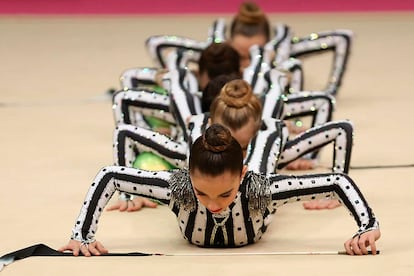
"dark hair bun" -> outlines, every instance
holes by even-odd
[[[207,128],[203,135],[203,144],[206,149],[212,152],[218,153],[224,151],[231,145],[233,138],[230,131],[225,127],[219,124],[213,124],[208,128]]]

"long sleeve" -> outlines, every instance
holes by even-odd
[[[277,167],[278,161],[284,145],[286,142],[288,134],[287,129],[282,121],[271,118],[265,118],[262,123],[262,128],[251,140],[247,152],[245,163],[251,171],[264,174],[270,173],[274,173]]]
[[[329,77],[329,81],[325,90],[327,93],[336,94],[341,84],[342,80],[347,64],[350,53],[353,34],[351,30],[335,30],[333,31],[329,31],[313,33],[304,38],[293,38],[292,41],[290,56],[296,58],[307,54],[330,50],[334,50],[333,66]]]
[[[166,74],[163,79],[164,86],[170,94],[171,98],[171,111],[174,115],[176,119],[177,124],[183,132],[184,139],[187,140],[187,134],[186,132],[188,119],[193,115],[200,114],[201,112],[201,107],[200,98],[196,95],[196,90],[198,90],[198,83],[194,75],[187,70],[181,69],[177,70],[173,70]]]
[[[175,120],[173,116],[170,112],[170,99],[169,95],[162,95],[152,91],[141,89],[143,90],[134,90],[120,91],[115,94],[113,100],[113,112],[116,125],[123,124],[131,124],[144,127],[149,125],[145,121],[144,116],[153,116],[171,123],[175,123]]]
[[[170,203],[170,196],[171,194],[168,181],[172,172],[166,171],[153,172],[118,166],[110,166],[102,169],[95,178],[88,191],[80,212],[72,232],[72,239],[78,240],[89,244],[95,240],[94,236],[97,230],[99,219],[105,207],[112,196],[117,191],[124,192],[149,198],[156,199],[166,204]]]
[[[278,169],[282,168],[292,161],[302,156],[305,156],[311,152],[310,156],[313,160],[318,158],[319,149],[326,147],[330,144],[332,144],[333,151],[332,162],[332,171],[335,172],[348,173],[350,164],[353,144],[353,126],[351,122],[342,120],[343,121],[336,121],[328,122],[316,127],[313,127],[287,141],[279,158]]]
[[[175,166],[180,168],[186,166],[187,162],[187,158],[188,144],[183,141],[177,141],[169,137],[158,132],[131,125],[118,125],[114,132],[113,146],[114,160],[115,165],[126,166],[130,167],[139,153],[146,151],[156,154]]]
[[[166,67],[167,62],[166,59],[166,53],[165,55],[166,50],[177,49],[181,49],[187,51],[201,52],[205,48],[206,48],[209,43],[207,42],[200,42],[193,39],[178,36],[166,35],[156,35],[148,38],[145,44],[148,51],[152,59],[162,67]]]
[[[375,216],[363,195],[352,179],[348,175],[337,173],[330,174],[318,174],[299,176],[277,175],[278,174],[269,175],[270,184],[270,188],[272,196],[271,208],[275,209],[287,203],[292,202],[322,198],[338,197],[341,201],[348,209],[355,220],[359,228],[355,235],[359,235],[370,230],[379,229],[379,224]]]
[[[123,71],[120,77],[120,81],[121,87],[124,90],[132,89],[136,88],[140,86],[139,84],[146,85],[155,85],[156,83],[156,79],[159,69],[155,68],[143,67],[137,67],[133,68],[130,68]]]

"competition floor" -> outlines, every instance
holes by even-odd
[[[2,176],[0,198],[1,221],[0,234],[0,255],[37,243],[44,243],[56,249],[66,243],[90,182],[101,167],[112,163],[112,131],[114,127],[110,100],[104,93],[110,86],[119,88],[118,77],[123,70],[131,67],[153,65],[144,48],[144,39],[153,34],[176,34],[204,40],[212,20],[218,16],[203,15],[199,16],[121,17],[0,17],[0,168]],[[1,275],[75,275],[80,273],[98,275],[220,275],[414,275],[413,223],[410,218],[414,210],[412,202],[414,167],[397,168],[351,169],[350,174],[360,186],[380,221],[383,235],[378,244],[381,254],[375,257],[325,256],[275,256],[265,255],[190,257],[138,257],[72,258],[32,257],[6,266]],[[356,131],[352,161],[352,167],[414,164],[412,143],[413,95],[414,80],[412,67],[414,43],[414,13],[358,14],[298,14],[270,15],[272,22],[284,22],[290,25],[297,35],[338,28],[347,28],[356,32],[351,58],[337,101],[336,119],[349,119],[354,122]],[[264,238],[257,244],[224,252],[321,251],[342,250],[343,242],[355,232],[357,226],[344,208],[327,211],[306,211],[297,203],[280,209]],[[112,252],[219,253],[223,250],[203,249],[187,244],[180,236],[173,214],[165,207],[134,213],[106,212],[102,218],[97,238]],[[327,78],[331,55],[305,60],[306,89],[321,89]],[[326,171],[330,159],[331,149],[324,149],[319,171]]]

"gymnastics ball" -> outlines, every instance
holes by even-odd
[[[159,156],[153,153],[149,152],[141,152],[137,157],[133,163],[133,167],[136,168],[151,171],[169,170],[175,168],[174,166]]]
[[[157,130],[157,128],[170,128],[171,124],[168,122],[164,120],[151,116],[145,116],[145,121],[148,123],[151,128],[152,129]]]
[[[145,116],[145,119],[149,125],[152,129],[157,130],[157,128],[170,128],[171,125],[172,124],[164,120],[151,116]],[[155,85],[151,87],[152,89],[155,93],[163,95],[167,95],[168,93],[165,89],[159,86]]]
[[[166,90],[163,88],[159,86],[155,85],[153,88],[153,91],[157,93],[162,95],[166,95],[168,94],[167,90]]]

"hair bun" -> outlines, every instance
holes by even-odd
[[[203,135],[203,144],[206,149],[213,152],[217,153],[225,151],[231,144],[233,138],[229,130],[225,127],[219,124],[213,124],[208,128],[207,128]]]
[[[238,14],[238,19],[243,22],[249,24],[254,24],[261,21],[265,15],[258,5],[253,2],[245,2],[240,5],[240,8]]]
[[[245,81],[241,79],[237,79],[231,81],[224,85],[220,94],[220,97],[227,106],[237,108],[241,108],[247,105],[251,101],[251,97],[254,96],[252,92],[251,86]]]

